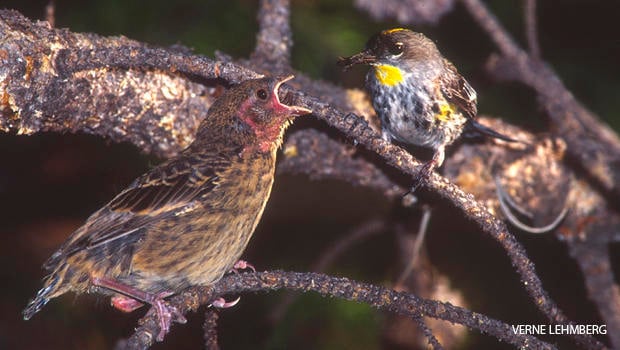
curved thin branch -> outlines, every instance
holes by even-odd
[[[411,252],[409,255],[410,257],[402,271],[394,284],[396,290],[397,289],[401,288],[410,275],[419,264],[422,247],[428,230],[428,225],[431,217],[432,209],[428,206],[422,206],[422,215],[419,226]]]
[[[556,218],[546,225],[538,227],[528,225],[524,223],[512,212],[513,208],[522,213],[524,212],[510,197],[509,195],[502,186],[498,176],[495,176],[495,181],[497,196],[502,212],[510,223],[522,231],[533,234],[541,234],[549,232],[555,229],[565,218],[569,210],[569,206],[565,203],[561,212],[556,217]]]
[[[370,237],[379,233],[385,229],[387,225],[385,221],[377,219],[372,219],[362,223],[349,232],[348,232],[334,242],[315,260],[310,269],[311,272],[324,273],[330,265],[332,265],[336,259],[351,248],[354,244],[359,243]],[[287,294],[281,300],[272,310],[268,316],[269,321],[275,324],[281,321],[290,305],[298,298],[293,294]]]

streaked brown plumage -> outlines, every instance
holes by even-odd
[[[310,113],[306,108],[283,105],[278,98],[278,87],[290,78],[279,80],[267,78],[246,81],[230,89],[217,100],[200,126],[193,144],[173,159],[167,161],[138,178],[126,189],[88,219],[43,266],[52,273],[46,278],[43,287],[22,313],[28,320],[51,299],[70,291],[80,293],[91,291],[113,295],[113,306],[129,312],[145,303],[151,303],[158,311],[161,329],[158,340],[163,338],[172,319],[183,321],[182,316],[164,302],[163,298],[195,285],[208,285],[214,283],[233,267],[245,248],[262,214],[272,187],[277,149],[281,144],[284,131],[294,116]]]

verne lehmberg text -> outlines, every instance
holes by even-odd
[[[551,324],[527,325],[524,324],[520,325],[512,325],[512,330],[515,334],[530,335],[564,335],[562,334],[571,335],[571,334],[588,335],[607,334],[606,325],[595,325],[591,324],[585,325],[577,325],[573,324],[569,325]]]

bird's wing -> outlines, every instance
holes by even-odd
[[[129,212],[134,215],[155,216],[163,212],[168,212],[187,205],[199,196],[209,191],[215,186],[218,174],[229,162],[229,158],[216,155],[203,154],[199,155],[190,154],[165,163],[153,169],[138,179],[131,185],[112,200],[107,206],[112,210],[118,212]]]
[[[473,131],[477,134],[481,134],[509,142],[520,142],[516,140],[500,133],[476,121],[475,118],[477,114],[477,96],[475,91],[467,81],[457,72],[455,67],[450,63],[446,61],[446,66],[453,74],[445,75],[453,77],[443,82],[441,91],[447,101],[459,108],[468,119],[466,126],[466,131]]]
[[[474,119],[477,114],[477,96],[475,91],[471,85],[459,74],[454,66],[450,63],[446,61],[446,68],[453,74],[445,74],[441,86],[441,91],[447,101],[460,109],[468,119]]]
[[[44,267],[49,269],[54,267],[59,260],[81,250],[90,249],[113,242],[125,237],[123,244],[130,244],[140,238],[144,228],[149,224],[155,221],[190,210],[198,204],[197,199],[212,191],[218,184],[219,174],[230,165],[230,158],[221,154],[186,154],[162,164],[137,179],[127,188],[106,205],[89,217],[84,225],[76,231],[64,245],[45,263]]]

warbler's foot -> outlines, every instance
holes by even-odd
[[[414,178],[413,183],[408,193],[405,194],[414,193],[424,182],[428,181],[433,171],[436,167],[436,161],[433,159],[424,164],[420,170]]]

